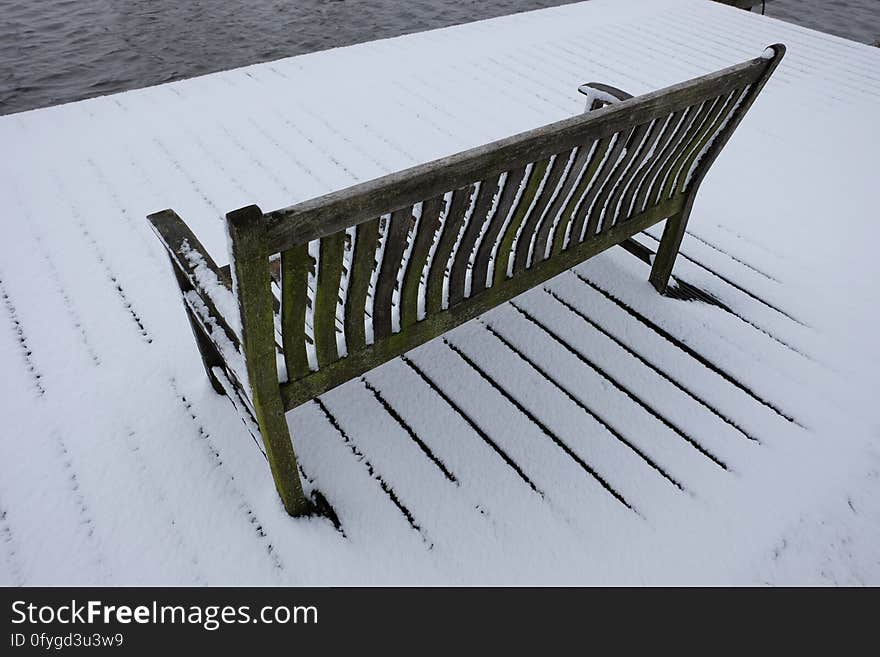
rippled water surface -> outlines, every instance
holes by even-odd
[[[0,115],[169,81],[322,49],[554,5],[566,4],[567,0],[409,0],[0,0]],[[767,0],[767,14],[865,42],[880,38],[880,0]]]

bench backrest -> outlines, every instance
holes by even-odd
[[[487,145],[269,213],[250,205],[227,215],[248,360],[261,353],[259,366],[275,371],[277,328],[288,374],[280,390],[286,408],[293,407],[432,338],[648,227],[680,212],[785,52],[778,44],[757,59]],[[268,259],[280,253],[280,322],[276,328],[269,291]]]
[[[651,225],[679,212],[781,58],[784,48],[774,45],[764,56],[718,72],[414,168],[263,215],[254,205],[229,214],[229,222],[244,228],[262,224],[263,259],[281,253],[281,340],[288,377],[281,391],[288,409],[428,340]]]

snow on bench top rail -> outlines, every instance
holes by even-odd
[[[0,197],[4,211],[0,258],[2,429],[0,436],[0,582],[16,584],[104,583],[633,582],[878,581],[878,432],[871,400],[880,353],[873,334],[877,319],[876,116],[880,100],[880,50],[702,0],[591,1],[305,55],[140,90],[0,118],[0,140],[14,156],[0,160]],[[168,206],[178,211],[221,264],[227,261],[222,215],[252,202],[268,211],[576,114],[584,107],[577,86],[599,80],[638,95],[748,59],[775,41],[786,43],[788,55],[702,186],[675,275],[720,305],[657,297],[647,283],[647,266],[616,248],[450,334],[287,415],[309,486],[320,488],[340,516],[341,533],[325,520],[290,520],[280,507],[264,460],[230,403],[214,394],[204,375],[167,262],[144,216]]]

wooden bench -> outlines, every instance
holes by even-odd
[[[170,209],[148,216],[168,252],[206,370],[216,392],[228,395],[261,438],[276,485],[286,510],[295,516],[309,511],[285,417],[287,411],[467,321],[660,221],[667,220],[649,278],[660,293],[664,293],[698,188],[711,165],[784,55],[784,45],[773,45],[756,59],[635,98],[604,85],[591,84],[581,88],[597,97],[584,114],[269,213],[253,205],[230,212],[226,218],[231,247],[231,269],[218,267],[186,224]]]

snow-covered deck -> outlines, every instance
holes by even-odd
[[[880,141],[880,50],[701,0],[594,1],[317,53],[58,107],[0,117],[2,237],[0,244],[0,584],[232,583],[277,584],[437,582],[880,582],[880,424],[877,413],[878,204],[877,145]],[[144,215],[171,206],[185,218],[219,262],[226,262],[223,213],[253,202],[268,210],[572,115],[583,108],[577,84],[599,80],[639,94],[750,58],[778,40],[789,53],[701,188],[675,276],[718,298],[727,307],[659,297],[647,283],[648,266],[616,248],[452,333],[327,394],[287,415],[302,464],[339,515],[340,530],[324,519],[290,519],[279,504],[265,461],[228,401],[214,394],[203,372],[167,261]]]

